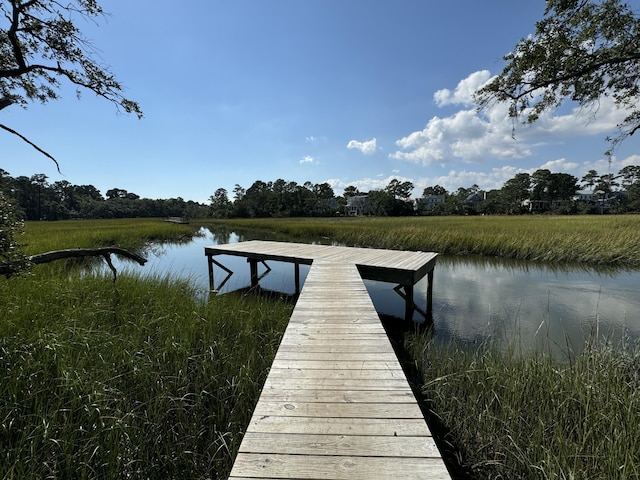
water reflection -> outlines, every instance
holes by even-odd
[[[616,338],[625,333],[640,339],[640,272],[553,264],[537,264],[493,258],[440,256],[435,271],[433,316],[436,338],[445,340],[453,338],[466,343],[479,343],[488,337],[510,339],[516,333],[525,348],[533,347],[580,351],[584,341],[596,323],[602,332]],[[203,247],[260,238],[259,234],[242,235],[229,231],[212,232],[202,228],[200,236],[187,244],[164,244],[155,246],[148,251],[149,261],[145,267],[119,263],[115,267],[148,275],[171,275],[189,278],[203,294],[208,293],[208,271]],[[401,318],[404,314],[404,302],[393,290],[394,285],[366,280],[367,287],[379,313]],[[288,263],[268,262],[272,270],[260,282],[262,288],[294,294],[294,266]],[[222,255],[215,258],[235,273],[225,284],[222,293],[250,285],[248,264],[244,258]],[[415,301],[421,309],[426,307],[426,277],[415,286]],[[220,269],[215,269],[216,285],[227,275]],[[301,283],[306,277],[309,268],[301,265]],[[285,240],[284,236],[269,239]],[[414,319],[421,320],[417,313]]]

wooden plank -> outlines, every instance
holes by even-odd
[[[355,360],[374,361],[392,361],[396,360],[395,354],[392,352],[374,352],[370,353],[360,352],[317,352],[301,351],[297,349],[294,351],[278,350],[276,357],[277,359],[288,360],[320,360],[351,361]]]
[[[432,438],[417,437],[375,436],[304,434],[283,434],[275,435],[271,433],[248,432],[244,437],[239,452],[248,453],[303,455],[357,456],[366,451],[368,456],[385,457],[416,457],[439,458],[439,452]],[[276,438],[275,445],[270,443]]]
[[[286,369],[313,370],[375,370],[388,370],[403,371],[398,366],[397,361],[390,361],[344,360],[340,361],[326,360],[289,360],[280,358],[272,368]]]
[[[291,390],[267,388],[263,390],[260,399],[273,401],[309,403],[316,402],[323,403],[332,402],[357,403],[363,404],[368,403],[402,403],[413,402],[414,397],[410,389],[402,390],[398,389],[390,390],[348,390],[344,389],[340,390],[336,389],[301,389]]]
[[[255,409],[254,415],[267,416],[342,418],[348,419],[357,418],[405,419],[412,418],[424,420],[424,416],[414,400],[408,403],[366,403],[368,404],[334,402],[330,403],[304,402],[284,402],[265,400],[260,399]]]
[[[396,458],[361,456],[355,457],[311,455],[287,455],[240,453],[231,473],[231,478],[257,478],[322,480],[327,479],[370,480],[398,478],[404,480],[449,480],[450,477],[440,458]]]
[[[295,378],[295,388],[301,389],[305,388],[316,389],[320,388],[331,389],[336,389],[338,388],[356,390],[392,390],[405,389],[410,390],[405,378],[372,379],[362,378],[347,378],[343,377],[333,378]],[[279,378],[275,375],[270,374],[266,379],[264,388],[288,389],[292,389],[291,378],[284,376]]]
[[[340,380],[348,379],[353,380],[378,380],[401,379],[406,381],[402,369],[388,370],[333,370],[321,369],[311,370],[289,369],[281,369],[273,366],[268,376],[276,379],[281,378],[285,378],[295,382],[305,379],[324,379],[329,380],[333,379]]]
[[[380,436],[384,435],[398,437],[416,436],[425,437],[432,436],[423,418],[407,419],[355,418],[351,418],[346,423],[344,418],[322,418],[269,416],[265,417],[253,416],[248,431],[268,433],[293,434],[303,434]]]

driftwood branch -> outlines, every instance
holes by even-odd
[[[146,263],[147,259],[135,253],[119,247],[104,247],[100,248],[82,248],[57,250],[34,255],[27,257],[28,261],[34,264],[41,264],[68,258],[79,258],[89,256],[102,256],[106,262],[113,274],[115,283],[117,276],[117,272],[111,260],[111,254],[119,255],[134,261],[141,265]],[[6,276],[10,276],[16,273],[15,268],[10,264],[0,264],[0,274]]]

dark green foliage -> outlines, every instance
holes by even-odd
[[[20,245],[17,237],[23,233],[23,223],[16,215],[16,208],[4,194],[0,188],[0,266],[4,271],[5,276],[18,273],[26,267],[28,263],[24,255],[20,250]]]
[[[628,111],[628,115],[619,127],[619,135],[612,140],[614,146],[640,128],[640,110],[638,106],[638,99],[640,92],[640,18],[638,10],[620,0],[548,0],[544,18],[536,23],[536,32],[533,36],[522,39],[504,59],[507,63],[502,73],[478,92],[477,99],[482,107],[494,101],[506,102],[510,105],[509,114],[513,117],[524,116],[526,121],[535,122],[543,112],[556,108],[568,99],[584,107],[597,106],[597,102],[604,97],[611,97],[617,106]]]

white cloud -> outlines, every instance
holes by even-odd
[[[554,173],[570,173],[577,170],[581,166],[574,162],[569,162],[564,158],[560,158],[560,159],[548,161],[538,168],[543,169],[547,169]]]
[[[331,185],[331,186],[337,194],[341,194],[345,187],[350,186],[355,186],[360,192],[367,192],[371,190],[382,190],[388,185],[391,180],[396,179],[401,182],[408,181],[412,182],[412,179],[396,175],[386,176],[385,178],[383,174],[379,174],[376,178],[367,178],[350,181],[346,181],[342,179],[329,179],[325,181]],[[412,196],[421,196],[422,190],[419,192],[415,188]]]
[[[472,105],[473,103],[473,94],[491,79],[491,73],[487,70],[481,70],[473,73],[459,82],[454,92],[452,92],[448,89],[442,89],[435,92],[434,97],[436,105],[441,106],[453,104]]]
[[[371,140],[363,141],[363,142],[355,140],[350,140],[347,145],[347,149],[355,149],[360,150],[363,154],[368,155],[372,154],[376,151],[377,147],[376,142],[376,138],[372,138]]]
[[[452,163],[456,159],[461,159],[467,163],[478,162],[488,159],[518,159],[531,156],[535,147],[548,142],[574,136],[610,133],[624,119],[625,112],[617,109],[611,98],[605,97],[590,108],[573,108],[565,106],[553,112],[545,112],[534,124],[524,124],[509,117],[507,105],[502,103],[494,104],[480,111],[473,103],[473,93],[490,79],[490,72],[483,70],[471,74],[460,82],[453,92],[447,89],[438,90],[433,97],[437,105],[461,105],[461,109],[447,117],[433,116],[423,129],[412,132],[396,141],[398,150],[390,154],[390,158],[425,165]]]
[[[488,157],[497,158],[522,158],[531,154],[530,147],[524,143],[512,138],[512,122],[507,116],[505,107],[501,121],[479,116],[475,109],[461,110],[446,118],[434,117],[429,121],[423,130],[413,132],[407,136],[397,140],[396,145],[401,149],[391,154],[390,158],[409,161],[425,165],[451,163],[456,156],[467,162],[478,162]]]
[[[308,155],[304,157],[298,162],[301,164],[309,164],[314,163],[314,158],[311,156]]]

